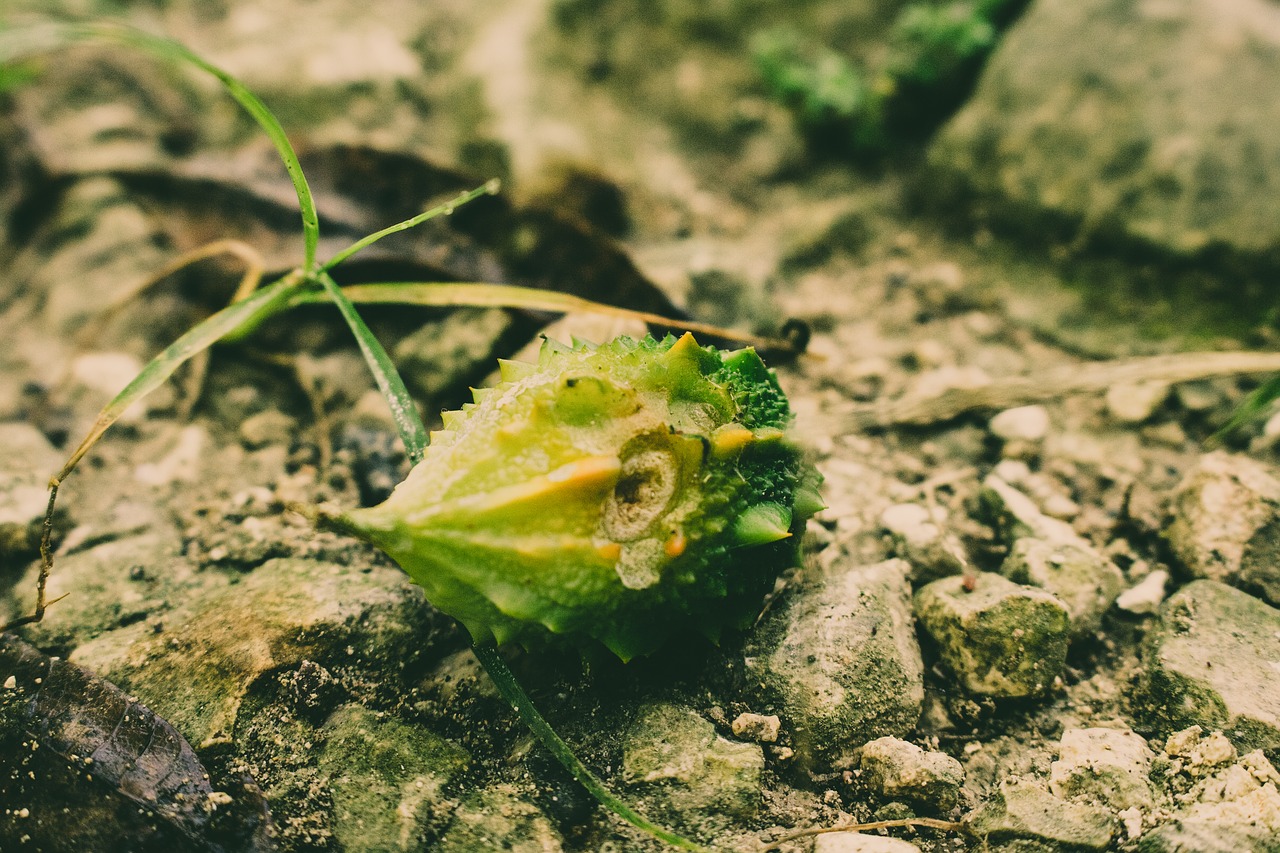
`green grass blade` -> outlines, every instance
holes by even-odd
[[[1280,373],[1271,377],[1245,397],[1222,427],[1209,438],[1209,446],[1218,446],[1231,434],[1246,424],[1260,417],[1280,396]]]
[[[382,282],[346,286],[343,291],[352,302],[363,304],[404,304],[434,307],[498,307],[561,313],[593,313],[626,318],[744,342],[760,348],[783,352],[798,352],[796,345],[788,339],[753,335],[700,322],[666,317],[661,315],[596,302],[567,293],[510,285],[465,282]],[[324,301],[324,295],[317,293],[298,294],[298,304]]]
[[[364,322],[350,300],[327,272],[319,271],[317,277],[324,287],[326,295],[335,303],[353,333],[380,390],[387,402],[410,461],[415,465],[421,460],[429,443],[428,432],[418,415],[414,403],[394,365],[383,347]]]
[[[102,410],[91,429],[54,479],[60,481],[66,478],[84,455],[131,404],[144,397],[164,382],[187,360],[233,332],[243,325],[275,312],[286,306],[294,292],[304,286],[297,274],[286,277],[223,309],[186,332],[158,355]]]
[[[50,23],[0,32],[0,64],[6,64],[76,42],[89,41],[114,42],[147,50],[167,60],[191,65],[210,74],[220,81],[234,99],[238,101],[269,137],[283,161],[297,195],[301,212],[304,241],[304,269],[309,270],[315,266],[319,230],[318,217],[312,195],[296,154],[281,125],[266,105],[234,77],[178,43],[117,22],[100,21],[77,23]]]
[[[440,215],[450,215],[459,207],[483,195],[494,195],[500,190],[500,180],[492,179],[483,185],[462,193],[452,200],[431,208],[411,218],[395,224],[365,237],[333,256],[330,260],[320,266],[320,270],[328,271],[361,250],[389,235],[410,229]]]
[[[580,760],[541,715],[493,644],[473,644],[473,650],[500,693],[517,713],[521,720],[564,767],[596,800],[632,825],[675,847],[697,853],[713,853],[710,849],[670,831],[650,821],[609,790]]]

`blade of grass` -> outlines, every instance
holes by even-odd
[[[1260,417],[1280,396],[1280,373],[1264,381],[1262,385],[1250,392],[1234,411],[1226,423],[1212,435],[1207,443],[1212,447],[1219,446],[1226,438],[1246,424]]]
[[[701,322],[677,319],[593,301],[567,293],[510,285],[464,282],[381,282],[346,286],[343,291],[352,302],[363,304],[405,304],[435,307],[498,307],[562,313],[594,313],[628,318],[744,342],[760,348],[789,352],[798,351],[793,342],[786,339],[746,334]],[[317,293],[300,293],[295,304],[322,301],[324,297]]]
[[[91,22],[52,22],[0,32],[0,64],[5,64],[72,43],[87,41],[113,42],[144,49],[167,60],[191,65],[214,76],[261,127],[276,148],[292,181],[300,205],[304,243],[304,269],[310,270],[315,266],[319,229],[318,217],[312,195],[296,154],[281,125],[266,105],[234,77],[178,43],[117,22],[95,21]]]
[[[144,397],[164,382],[185,362],[245,324],[250,324],[260,317],[274,313],[286,305],[295,291],[306,286],[299,273],[285,277],[210,317],[185,333],[153,359],[100,413],[89,431],[60,470],[49,481],[50,492],[40,542],[41,564],[37,584],[37,600],[33,613],[0,626],[0,631],[41,621],[47,607],[46,588],[53,564],[52,547],[53,521],[60,485],[73,471],[83,457],[130,405]]]
[[[494,195],[500,190],[500,180],[492,179],[483,185],[462,193],[452,200],[431,208],[415,216],[367,236],[334,255],[330,260],[321,265],[319,269],[323,271],[329,270],[366,247],[392,234],[407,230],[438,216],[452,214],[456,208],[483,195]]]
[[[354,335],[375,380],[389,407],[410,461],[415,465],[421,460],[429,443],[428,432],[417,414],[415,405],[400,376],[385,350],[360,316],[352,302],[327,272],[320,271],[315,275],[324,287],[325,295],[334,302]]]
[[[521,686],[505,661],[491,643],[473,644],[473,650],[500,693],[539,741],[597,801],[634,826],[678,848],[699,853],[711,853],[710,849],[687,839],[660,826],[647,819],[614,794],[586,767],[537,710],[531,699]]]
[[[285,277],[216,313],[186,332],[159,354],[103,409],[89,432],[54,479],[59,482],[67,477],[90,448],[130,405],[148,394],[164,382],[187,360],[238,329],[243,324],[256,322],[261,316],[275,313],[288,303],[295,292],[306,285],[297,273]]]

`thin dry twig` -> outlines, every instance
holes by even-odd
[[[790,833],[779,838],[761,848],[760,853],[765,853],[778,849],[781,845],[813,836],[832,833],[855,832],[893,828],[916,827],[923,827],[947,831],[961,831],[964,825],[958,822],[929,818],[906,818],[851,824],[844,824],[831,827],[811,828]]]
[[[862,429],[903,425],[926,425],[947,421],[974,410],[997,410],[1051,400],[1074,394],[1101,392],[1115,385],[1157,382],[1173,384],[1214,377],[1280,372],[1280,353],[1246,351],[1186,353],[1063,366],[1022,376],[1005,377],[982,387],[950,389],[929,397],[909,396],[859,407],[851,416],[853,429]]]

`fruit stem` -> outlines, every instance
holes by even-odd
[[[537,709],[493,644],[489,642],[473,644],[473,650],[500,693],[538,740],[581,785],[601,804],[632,825],[675,847],[697,853],[715,853],[712,849],[693,842],[650,821],[605,787],[604,783],[589,770],[551,727]]]

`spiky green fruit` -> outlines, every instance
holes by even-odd
[[[384,504],[329,518],[390,554],[424,590],[430,602],[463,623],[476,641],[535,643],[557,636],[579,644],[601,643],[624,660],[655,650],[673,632],[694,626],[715,639],[723,628],[749,625],[779,572],[793,563],[806,518],[820,507],[816,473],[785,434],[791,412],[774,375],[751,349],[728,352],[702,347],[688,334],[659,341],[621,338],[600,347],[545,342],[537,365],[503,361],[498,386],[474,392],[475,402],[446,414],[423,459]]]

